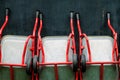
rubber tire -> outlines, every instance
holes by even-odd
[[[32,57],[28,58],[28,61],[26,63],[26,73],[29,75],[33,74],[32,73]]]
[[[35,74],[39,73],[38,72],[37,61],[38,63],[38,56],[35,55],[33,58],[33,69]]]
[[[120,58],[120,54],[118,54],[117,58],[117,62]]]
[[[120,54],[118,54],[117,59],[117,61],[120,61]],[[118,65],[118,71],[120,71],[120,67],[118,63],[117,67]]]
[[[78,61],[77,54],[73,54],[73,71],[76,72],[78,68]]]
[[[82,54],[81,57],[81,68],[82,72],[85,72],[86,70],[86,58],[84,54]]]

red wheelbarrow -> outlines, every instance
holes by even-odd
[[[80,80],[120,80],[119,73],[119,67],[118,67],[120,63],[119,60],[118,56],[118,52],[117,35],[117,31],[116,33],[112,26],[110,20],[110,13],[107,13],[107,21],[108,27],[111,31],[113,35],[113,37],[107,36],[88,36],[84,33],[82,33],[81,26],[80,27],[80,22],[79,13],[76,14],[77,21],[77,25],[79,33],[79,57],[80,55],[79,59],[80,63],[79,61],[80,75]]]
[[[40,14],[40,26],[38,32],[38,38],[37,55],[34,56],[33,61],[33,68],[34,72],[36,75],[36,80],[75,80],[79,79],[76,77],[78,76],[77,73],[77,58],[75,42],[74,34],[73,17],[73,12],[71,12],[70,15],[70,20],[71,34],[70,32],[69,36],[48,36],[41,38],[41,32],[43,25],[42,27],[43,22],[42,18],[42,14]]]
[[[35,53],[34,54],[35,48],[35,38],[36,30],[38,23],[38,17],[39,13],[37,10],[36,14],[36,18],[34,27],[33,32],[33,34],[28,36],[29,37],[25,36],[20,36],[10,35],[6,35],[1,38],[1,46],[0,51],[1,49],[0,58],[0,67],[1,65],[0,72],[0,79],[3,80],[22,80],[20,79],[25,80],[34,80],[34,74],[32,70],[32,57],[33,57]],[[7,9],[6,9],[6,18],[5,22],[1,28],[0,32],[1,32],[2,35],[2,32],[6,25],[8,21],[8,14],[9,10]]]

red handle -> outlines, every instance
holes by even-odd
[[[5,20],[1,28],[0,29],[0,39],[2,37],[2,33],[8,22],[9,9],[7,7],[6,10],[6,15]]]

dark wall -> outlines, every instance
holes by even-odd
[[[83,32],[87,33],[89,35],[106,35],[110,34],[110,32],[105,22],[105,16],[104,14],[109,11],[112,15],[112,23],[115,29],[119,34],[120,32],[120,27],[119,29],[120,23],[120,0],[0,0],[0,25],[3,23],[5,14],[4,13],[6,7],[10,8],[11,10],[10,16],[9,23],[4,32],[4,34],[8,34],[23,35],[28,35],[32,33],[35,17],[35,12],[36,10],[40,10],[44,15],[44,25],[42,33],[42,36],[51,35],[68,35],[69,31],[70,33],[69,22],[69,11],[75,11],[80,13],[81,17],[81,24]],[[77,34],[77,30],[75,27],[75,31]]]

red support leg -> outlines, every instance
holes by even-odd
[[[56,80],[58,80],[58,68],[56,63],[54,68],[55,72],[55,76]]]
[[[100,80],[103,80],[104,70],[104,66],[105,65],[101,64],[100,69]]]
[[[75,80],[78,80],[78,72],[76,72],[75,75]]]
[[[81,70],[80,73],[80,80],[83,80],[83,76]]]
[[[34,71],[32,71],[32,80],[36,80],[34,78]]]
[[[14,80],[14,73],[13,68],[14,67],[10,66],[10,76],[11,80]]]
[[[36,74],[36,80],[39,80],[39,77],[38,76],[40,75]]]

